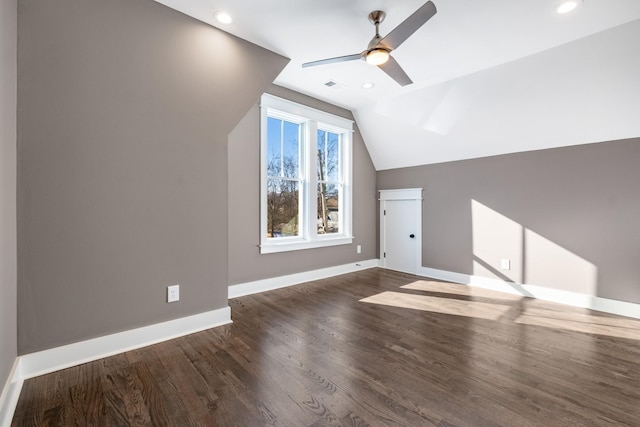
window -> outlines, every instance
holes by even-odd
[[[261,253],[269,253],[352,243],[351,226],[351,141],[353,125],[352,121],[266,94],[261,98]]]

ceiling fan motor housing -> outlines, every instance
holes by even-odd
[[[386,12],[379,10],[375,10],[377,11],[374,11],[369,14],[369,18],[370,22],[377,26],[378,25],[383,22],[386,16]]]
[[[375,35],[371,40],[368,45],[367,52],[370,52],[376,48],[380,48],[379,43],[382,39],[379,33],[379,24],[384,21],[386,15],[385,11],[377,10],[369,13],[369,21],[375,25]],[[390,51],[387,49],[383,49],[385,50]]]

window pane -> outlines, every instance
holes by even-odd
[[[318,148],[317,159],[318,180],[325,181],[329,180],[338,182],[340,174],[339,168],[340,140],[339,135],[330,132],[319,130],[317,137],[317,144]]]
[[[328,180],[333,181],[339,181],[339,155],[340,151],[339,140],[339,135],[332,133],[328,133],[327,138],[327,172]]]
[[[277,177],[288,177],[299,178],[300,137],[300,124],[293,123],[268,116],[267,125],[267,172],[268,176]]]
[[[299,236],[299,183],[295,181],[268,178],[267,181],[267,237],[272,238],[294,236]]]
[[[285,121],[283,128],[284,133],[283,144],[284,161],[283,164],[283,176],[288,177],[299,177],[299,171],[300,137],[300,125],[298,124]]]
[[[282,137],[282,120],[276,119],[268,116],[267,123],[267,174],[270,176],[281,176],[282,164],[281,165],[282,153],[282,149],[281,145]]]
[[[318,186],[318,192],[317,196],[318,200],[317,227],[317,233],[322,234],[339,233],[340,216],[339,215],[339,188],[337,185],[329,183],[320,183]]]

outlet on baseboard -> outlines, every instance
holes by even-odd
[[[179,295],[179,284],[174,284],[176,285],[171,285],[167,287],[167,301],[168,303],[175,302],[179,301],[180,296]]]
[[[510,260],[508,259],[502,259],[501,262],[501,269],[504,270],[510,270]]]

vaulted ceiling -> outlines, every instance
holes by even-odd
[[[640,88],[640,4],[638,0],[584,0],[580,7],[568,14],[560,15],[554,11],[559,0],[514,1],[510,0],[433,0],[439,12],[392,54],[415,83],[402,87],[377,68],[360,60],[302,69],[301,63],[364,51],[375,30],[367,17],[372,10],[383,10],[388,15],[379,28],[383,37],[423,4],[425,0],[195,0],[156,0],[161,3],[291,59],[275,83],[352,110],[377,169],[385,169],[630,137],[640,135],[638,92]],[[216,11],[227,11],[233,18],[232,24],[222,25],[213,18]],[[374,88],[364,90],[362,83],[373,82]],[[330,87],[325,85],[329,80],[338,83]]]

